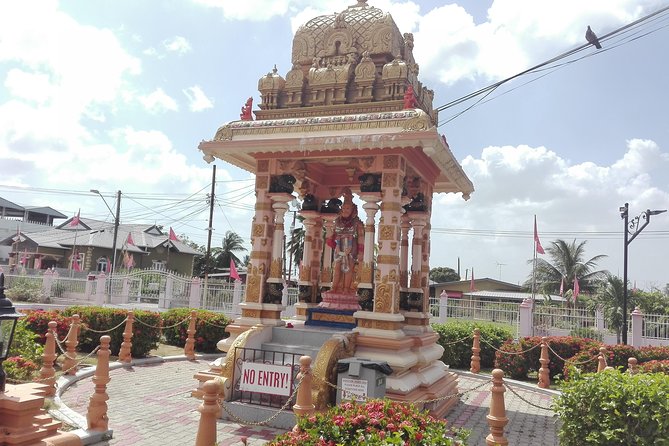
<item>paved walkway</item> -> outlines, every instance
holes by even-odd
[[[189,395],[197,384],[193,376],[196,372],[208,369],[208,361],[201,360],[196,362],[178,361],[111,370],[111,380],[107,388],[109,396],[108,406],[109,426],[113,431],[113,439],[95,446],[122,445],[152,446],[175,445],[194,445],[200,415],[197,409],[201,402]],[[537,393],[509,383],[518,394],[507,391],[505,395],[506,409],[509,422],[505,430],[510,445],[525,446],[540,444],[547,446],[558,445],[556,419],[551,411],[539,409],[550,405],[551,396],[545,393]],[[489,433],[486,419],[490,396],[490,385],[468,392],[482,383],[481,379],[464,373],[460,378],[460,392],[465,393],[456,407],[446,418],[454,426],[472,430],[468,446],[485,446],[485,436]],[[227,421],[218,420],[218,446],[242,445],[242,437],[247,437],[249,445],[262,445],[284,431],[271,428],[241,425]],[[61,397],[62,402],[77,413],[85,416],[88,401],[94,390],[92,378],[85,378],[69,386]]]

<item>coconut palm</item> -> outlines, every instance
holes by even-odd
[[[292,228],[290,236],[286,243],[286,251],[292,255],[293,265],[288,265],[289,259],[285,259],[285,264],[287,268],[290,266],[291,271],[297,271],[299,265],[303,256],[305,236],[306,232],[304,226]],[[297,216],[298,221],[303,222],[304,218],[301,216]]]
[[[595,302],[600,305],[604,312],[604,316],[606,319],[610,328],[616,331],[617,344],[621,342],[621,338],[623,327],[623,311],[624,289],[624,284],[622,279],[606,271],[605,278],[601,283],[595,294]]]
[[[221,247],[212,248],[212,257],[217,268],[230,268],[230,261],[232,260],[235,264],[237,266],[241,264],[241,260],[237,257],[236,252],[244,252],[248,250],[244,246],[244,242],[243,238],[233,231],[227,231],[223,238]]]
[[[588,241],[583,241],[577,244],[575,240],[570,243],[560,239],[551,242],[551,246],[546,248],[546,252],[550,258],[550,262],[542,258],[537,259],[535,274],[538,291],[544,294],[558,294],[563,280],[564,280],[564,291],[573,290],[574,278],[578,278],[580,291],[587,293],[595,292],[599,283],[607,275],[605,270],[596,270],[597,263],[607,256],[597,255],[585,261],[585,246]],[[532,275],[524,285],[530,289],[532,284]]]

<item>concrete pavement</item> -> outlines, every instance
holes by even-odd
[[[113,438],[95,446],[123,445],[153,446],[176,445],[194,445],[200,415],[197,409],[202,402],[190,396],[190,391],[195,388],[196,382],[193,376],[196,372],[208,369],[208,360],[189,361],[181,360],[114,369],[110,372],[111,380],[107,387],[109,397],[108,406],[109,428],[113,430]],[[510,444],[521,446],[541,444],[547,446],[557,445],[557,419],[550,410],[539,409],[549,407],[552,396],[551,392],[529,390],[511,381],[506,381],[516,393],[507,390],[505,398],[508,421],[505,431]],[[490,378],[461,373],[460,378],[461,401],[446,418],[452,426],[472,430],[468,446],[484,446],[488,432],[487,418],[491,383],[472,391]],[[228,421],[218,420],[218,445],[242,445],[242,437],[247,437],[249,445],[262,445],[284,431],[277,429],[259,426],[245,426]],[[75,412],[85,417],[89,399],[95,389],[89,376],[78,381],[65,390],[61,396],[61,402]]]

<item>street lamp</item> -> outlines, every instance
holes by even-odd
[[[111,272],[113,273],[116,267],[117,251],[117,241],[119,225],[120,208],[121,190],[117,191],[117,203],[116,212],[114,213],[99,190],[95,189],[90,189],[90,192],[99,195],[102,199],[111,214],[115,220],[114,224],[113,241],[113,254],[112,267]]]
[[[624,284],[623,295],[623,323],[622,340],[623,344],[627,344],[628,320],[627,310],[628,292],[628,278],[627,274],[628,268],[628,246],[642,231],[650,222],[651,215],[658,215],[668,210],[652,210],[648,209],[637,216],[629,220],[629,204],[625,202],[625,206],[618,208],[624,221],[624,265],[623,280]]]
[[[5,392],[6,375],[2,367],[2,363],[8,356],[9,350],[13,337],[17,321],[21,314],[17,313],[11,301],[7,299],[4,293],[5,288],[4,283],[5,278],[4,273],[0,273],[0,394]]]

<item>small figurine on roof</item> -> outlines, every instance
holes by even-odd
[[[409,109],[416,108],[418,105],[417,101],[415,97],[414,90],[412,85],[409,85],[406,90],[404,96],[404,104],[403,108],[405,109]]]
[[[240,116],[241,120],[253,120],[252,113],[252,106],[253,98],[249,97],[246,102],[244,106],[241,108],[241,112]]]

